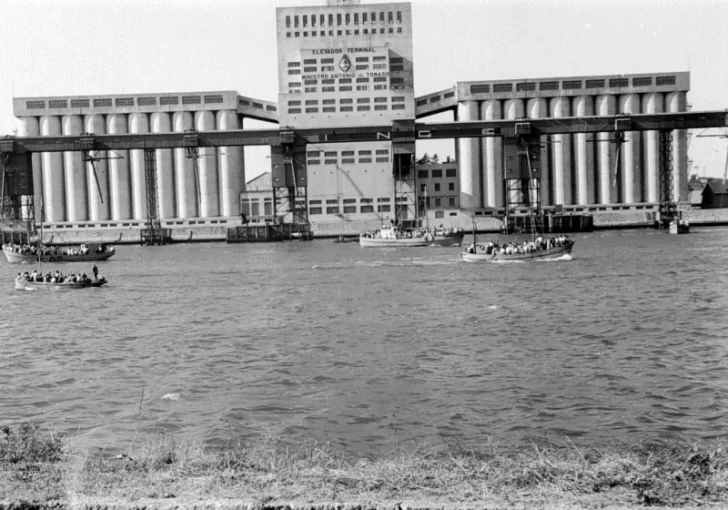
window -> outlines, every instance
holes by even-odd
[[[309,214],[312,215],[321,215],[322,213],[322,207],[310,207],[309,210]]]
[[[350,23],[350,15],[351,14],[347,13],[345,15],[345,24],[349,25]]]
[[[454,182],[450,182],[449,184],[448,182],[448,191],[455,191],[455,184]]]
[[[397,11],[397,23],[402,23],[402,15],[401,11]]]
[[[405,105],[399,104],[394,104],[396,105],[392,105],[392,110],[401,110],[405,109]]]
[[[299,69],[289,69],[288,72],[289,75],[299,75],[301,74],[301,70]]]
[[[339,214],[339,207],[337,206],[331,206],[326,208],[328,209],[326,210],[327,214]]]
[[[441,191],[441,188],[440,183],[434,183],[434,191],[437,192]]]
[[[305,90],[306,93],[315,93],[317,92],[317,88],[315,87],[306,87]]]
[[[286,28],[290,28],[291,24],[291,19],[289,15],[288,14],[285,18]]]
[[[437,197],[434,199],[434,203],[435,207],[441,207],[441,198]],[[444,216],[440,216],[438,217],[442,217]],[[442,214],[441,211],[440,214]]]
[[[456,177],[456,169],[454,168],[448,168],[450,169],[446,169],[446,174],[445,172],[446,177]]]
[[[418,170],[418,178],[423,179],[429,178],[428,177],[428,170]],[[424,183],[423,186],[425,186]]]
[[[390,11],[389,13],[388,11],[388,23],[391,24],[394,22],[394,13]]]
[[[343,208],[344,215],[345,214],[352,214],[356,213],[356,206],[346,205]]]
[[[434,169],[432,172],[432,177],[435,178],[441,178],[442,176],[442,170],[440,169]]]
[[[330,64],[334,63],[334,59],[332,58],[322,58],[321,60],[321,64]]]
[[[368,85],[357,85],[356,90],[359,91],[367,91],[368,89]]]
[[[382,111],[387,110],[387,105],[385,104],[378,104],[374,106],[375,111]]]
[[[374,206],[372,205],[361,205],[360,210],[361,213],[373,213],[374,211]]]
[[[350,78],[343,78],[339,80],[340,85],[341,84],[347,84],[352,83],[352,79]]]
[[[313,67],[309,66],[310,67],[304,67],[304,72],[307,73],[316,73],[317,69],[317,67]]]
[[[357,106],[357,111],[370,111],[370,106],[366,105],[359,105],[361,106]]]
[[[288,111],[289,114],[299,114],[301,113],[301,109],[299,108],[289,108]]]
[[[354,13],[353,17],[355,25],[359,23],[359,15],[358,13]]]
[[[362,22],[365,24],[367,24],[368,19],[367,21],[368,12],[367,14],[366,12],[362,14]]]
[[[353,104],[353,99],[351,98],[343,98],[339,100],[340,104]]]
[[[370,98],[366,97],[362,98],[357,98],[357,103],[360,104],[364,103],[368,103],[370,102]]]
[[[356,78],[356,82],[359,83],[367,83],[369,82],[369,78],[365,77],[358,77],[360,78]]]
[[[340,112],[353,112],[353,107],[351,106],[344,106],[340,107]]]
[[[342,23],[342,18],[341,14],[337,14],[337,22],[336,24],[340,26]]]
[[[341,86],[340,88],[339,86],[339,91],[343,92],[347,92],[352,91],[352,87],[350,86]]]
[[[294,27],[298,27],[299,25],[299,17],[300,16],[296,15],[294,17]]]
[[[456,205],[456,201],[455,197],[448,197],[448,206],[453,207],[457,206]]]
[[[299,106],[301,105],[301,101],[299,100],[289,100],[288,102],[288,106]]]
[[[309,107],[311,108],[306,108],[306,113],[318,113],[318,108],[314,107]]]
[[[323,107],[323,112],[326,113],[332,113],[336,111],[336,108],[331,106],[327,106],[329,107]]]
[[[326,86],[322,87],[322,92],[335,92],[335,87],[333,86]]]
[[[302,23],[303,27],[306,27],[307,25],[308,17],[307,15],[303,15],[302,18]]]
[[[381,213],[386,212],[390,212],[391,208],[392,207],[388,204],[384,204],[382,205],[378,205],[377,208],[378,212]]]
[[[385,64],[373,64],[373,69],[375,70],[380,69],[386,69],[387,67],[387,65]]]

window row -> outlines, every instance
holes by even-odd
[[[346,29],[348,30],[329,30],[328,32],[323,30],[317,31],[289,32],[285,33],[287,38],[296,37],[294,38],[305,37],[314,37],[339,36],[361,35],[359,29],[352,30]],[[392,34],[396,33],[400,34],[404,32],[401,26],[395,29],[391,27],[387,30],[384,28],[379,29],[379,34],[383,34],[387,33]],[[377,29],[375,28],[370,29],[362,29],[361,34],[366,35],[373,35],[377,34]]]
[[[381,204],[376,206],[372,205],[361,205],[357,211],[357,205],[346,205],[341,208],[338,206],[326,206],[326,214],[341,214],[343,210],[343,214],[355,214],[358,212],[362,214],[374,213],[376,208],[376,212],[381,213],[387,213],[391,212],[391,205],[387,204]],[[324,214],[324,208],[316,206],[309,208],[309,215],[320,215]]]
[[[370,85],[360,85],[352,86],[346,85],[337,87],[339,92],[351,92],[355,90],[359,92],[370,91]],[[391,89],[392,90],[404,90],[404,84],[392,84],[389,86],[386,84],[374,84],[372,88],[374,91]],[[294,84],[290,87],[288,92],[291,94],[301,94],[300,84]],[[318,93],[319,91],[318,87],[314,86],[304,87],[304,93]],[[320,91],[324,93],[337,91],[336,87],[332,86],[323,86]],[[393,108],[397,110],[402,108]]]
[[[394,110],[401,110],[405,109],[405,105],[401,104],[393,104],[390,109],[387,104],[374,104],[373,109],[371,105],[357,105],[356,107],[356,111],[363,112],[370,111],[384,111],[389,109]],[[320,111],[324,113],[333,113],[337,111],[335,106],[325,106],[320,109],[317,107],[308,107],[304,109],[306,113],[319,113]],[[302,108],[296,107],[288,107],[288,114],[302,114]],[[353,106],[340,106],[338,110],[340,112],[351,112],[355,111],[355,107]]]
[[[436,178],[441,178],[443,175],[442,169],[435,169],[431,170],[431,174],[427,169],[419,169],[418,172],[418,179],[425,179],[429,177]],[[456,168],[449,168],[445,170],[445,177],[457,177],[457,172]]]
[[[310,158],[316,158],[321,156],[321,151],[307,151],[307,156]],[[355,151],[351,150],[341,150],[341,157],[348,156],[355,156]],[[389,155],[389,149],[376,149],[375,154],[379,156],[385,155]],[[323,151],[324,157],[337,157],[338,154],[337,151]],[[372,156],[372,150],[359,150],[358,153],[359,156]]]
[[[304,101],[298,100],[289,100],[287,104],[291,107],[301,106],[303,103],[306,106],[318,106],[319,104],[319,99],[308,99]],[[355,99],[357,104],[368,104],[372,102],[372,98],[366,97],[360,97]],[[339,104],[344,105],[350,105],[354,104],[354,98],[339,98]],[[321,99],[320,103],[324,105],[336,105],[336,99]],[[393,96],[390,100],[394,103],[400,103],[405,101],[405,96]],[[388,97],[373,97],[373,103],[387,103]]]
[[[443,191],[442,187],[440,182],[433,183],[433,188],[427,188],[427,184],[421,183],[420,186],[420,193],[424,193],[428,191],[440,192]],[[456,186],[455,182],[448,182],[447,185],[447,191],[451,192],[456,191]]]
[[[311,26],[312,27],[317,27],[317,21],[319,26],[337,26],[354,24],[359,26],[359,23],[376,25],[378,20],[379,24],[385,24],[385,20],[389,25],[395,23],[402,24],[402,11],[391,11],[387,12],[381,11],[379,12],[362,12],[329,14],[293,15],[286,15],[285,20],[286,28],[294,28]]]

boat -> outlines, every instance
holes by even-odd
[[[384,224],[380,230],[360,234],[359,241],[361,247],[423,247],[432,244],[432,237],[419,230],[405,231],[397,227]]]
[[[105,277],[101,276],[94,280],[94,279],[87,278],[80,281],[66,281],[62,282],[34,281],[21,275],[15,276],[15,288],[18,290],[43,290],[66,289],[78,289],[94,287],[101,287],[108,283]]]
[[[510,248],[513,249],[516,243],[509,243],[501,247],[492,242],[487,245],[475,244],[471,245],[465,252],[461,252],[460,256],[460,260],[467,262],[492,262],[542,260],[557,259],[571,253],[574,243],[568,236],[559,236],[549,241],[542,238],[536,238],[544,241],[534,241],[524,243],[529,247],[524,250],[520,250],[508,253],[507,245],[510,244]]]
[[[690,229],[690,223],[686,220],[679,219],[674,219],[668,224],[669,234],[680,234],[689,233]]]
[[[442,247],[455,246],[461,246],[465,235],[464,231],[459,229],[457,230],[453,230],[435,231],[431,233],[432,239],[429,246],[438,246]]]
[[[64,262],[95,262],[108,260],[116,253],[114,247],[102,244],[90,243],[85,244],[62,246],[40,246],[41,255],[39,256],[35,247],[12,245],[3,245],[2,249],[8,262],[11,263],[26,263],[31,264],[39,262],[47,263]]]
[[[359,236],[346,236],[340,235],[340,236],[332,241],[335,243],[352,243],[359,242]]]

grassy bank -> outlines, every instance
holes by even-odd
[[[383,458],[371,459],[350,456],[320,442],[310,441],[293,446],[275,438],[262,439],[254,443],[232,442],[227,449],[211,451],[193,443],[178,443],[166,436],[138,440],[123,454],[92,453],[74,450],[72,439],[63,438],[37,426],[25,424],[17,427],[0,429],[0,503],[15,508],[33,508],[33,504],[58,508],[180,508],[205,507],[204,502],[214,502],[216,507],[281,508],[287,504],[301,508],[493,508],[571,507],[586,508],[661,506],[728,506],[728,455],[725,443],[622,446],[595,448],[566,447],[540,441],[508,449],[489,444],[480,451],[395,451]]]

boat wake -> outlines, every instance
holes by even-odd
[[[328,264],[316,264],[311,267],[315,270],[344,270],[359,267],[377,268],[382,267],[423,267],[459,264],[458,260],[414,260],[413,259],[400,261],[359,261],[349,264],[334,263]]]
[[[538,259],[539,262],[550,262],[565,261],[569,261],[573,260],[573,258],[570,254],[566,253],[559,257],[553,258]]]

